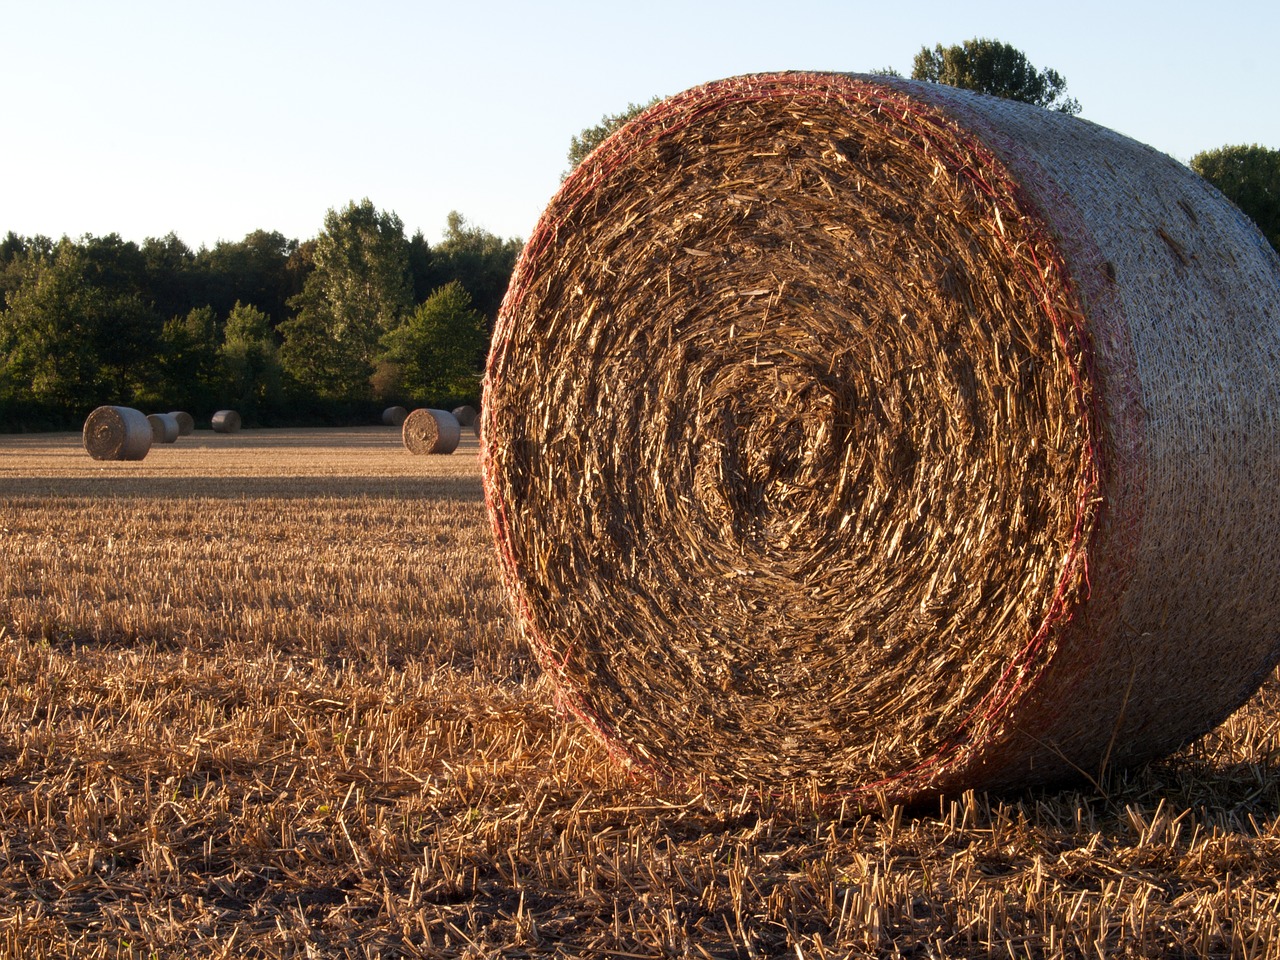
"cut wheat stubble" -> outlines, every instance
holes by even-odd
[[[702,776],[729,786],[814,781],[825,791],[920,799],[937,792],[1046,782],[1165,754],[1211,727],[1255,691],[1280,654],[1275,622],[1280,586],[1276,501],[1253,495],[1278,441],[1280,264],[1240,214],[1180,164],[1109,131],[1059,114],[932,84],[833,74],[770,74],[711,83],[658,104],[606,141],[562,186],[525,247],[495,329],[482,412],[486,490],[508,586],[528,638],[574,710],[629,762],[667,778]]]

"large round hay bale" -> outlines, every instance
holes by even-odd
[[[460,440],[460,426],[456,418],[448,411],[421,408],[413,410],[404,420],[402,428],[402,438],[407,449],[415,455],[432,454],[452,454],[456,449]]]
[[[474,407],[468,405],[464,405],[454,409],[452,412],[454,416],[459,422],[462,427],[473,427],[477,422],[478,414]]]
[[[192,415],[184,411],[174,411],[170,414],[177,420],[179,427],[179,436],[186,436],[191,435],[194,431],[195,425],[195,421]]]
[[[180,423],[173,414],[166,413],[164,414],[152,414],[147,417],[153,432],[153,443],[175,443],[180,434]]]
[[[150,450],[153,440],[153,429],[148,417],[136,409],[120,406],[105,405],[94,409],[85,420],[82,432],[83,445],[91,457],[98,460],[143,460]]]
[[[234,433],[241,429],[242,423],[240,415],[234,410],[220,410],[215,413],[210,421],[213,431],[220,433]]]
[[[567,703],[619,752],[660,775],[733,785],[813,782],[830,793],[882,790],[907,801],[950,790],[1042,783],[1163,755],[1214,726],[1255,691],[1280,656],[1280,498],[1274,495],[1280,403],[1280,262],[1248,220],[1190,170],[1153,150],[1078,118],[937,85],[849,75],[777,74],[714,82],[659,103],[606,141],[564,182],[524,247],[495,330],[482,411],[485,488],[508,585],[525,631]]]
[[[385,409],[382,414],[382,424],[390,426],[402,426],[409,412],[402,406],[392,406]]]

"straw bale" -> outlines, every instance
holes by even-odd
[[[461,432],[458,420],[449,411],[421,408],[413,411],[405,419],[402,428],[402,438],[407,449],[415,455],[434,454],[452,454],[459,444]]]
[[[916,800],[941,792],[1043,783],[1163,755],[1212,727],[1252,694],[1280,658],[1280,497],[1273,496],[1280,380],[1280,262],[1254,227],[1206,183],[1172,159],[1089,122],[1009,101],[894,78],[793,73],[731,78],[662,101],[601,144],[560,187],[524,248],[494,331],[481,416],[486,493],[507,584],[524,631],[567,704],[631,764],[668,778],[699,776],[730,787],[812,782],[825,792]]]
[[[195,421],[192,415],[184,411],[174,411],[170,414],[177,419],[179,427],[179,436],[186,436],[191,435],[194,431],[195,425]]]
[[[463,405],[451,411],[462,427],[474,427],[477,422],[478,414],[476,410],[469,405]]]
[[[153,432],[153,443],[174,443],[180,435],[180,423],[173,414],[152,414],[147,416]]]
[[[385,409],[382,414],[382,424],[390,426],[402,426],[409,412],[402,406],[392,406]]]
[[[145,458],[153,443],[153,429],[148,417],[135,409],[121,406],[103,405],[93,410],[85,420],[82,433],[82,442],[89,455],[96,460],[141,460]]]
[[[211,420],[212,429],[219,433],[234,433],[241,429],[242,423],[240,415],[235,410],[220,410],[215,413]]]

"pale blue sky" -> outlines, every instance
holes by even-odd
[[[0,0],[0,233],[71,235],[116,233],[138,242],[173,231],[192,247],[237,239],[259,227],[301,240],[319,232],[326,210],[366,197],[435,242],[452,208],[498,235],[526,237],[558,184],[571,135],[628,105],[734,74],[780,69],[868,70],[892,66],[907,75],[919,47],[985,36],[1013,44],[1035,65],[1063,73],[1085,116],[1185,161],[1198,151],[1238,142],[1280,148],[1280,104],[1275,85],[1280,2],[1071,2],[1060,4],[917,0],[873,3],[796,0],[593,2],[295,2],[291,0],[91,0]]]

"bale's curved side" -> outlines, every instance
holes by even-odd
[[[178,422],[180,436],[187,436],[193,434],[195,427],[195,421],[192,415],[184,411],[172,411],[171,414]]]
[[[97,408],[89,414],[83,426],[82,435],[83,446],[92,458],[99,460],[143,460],[150,450],[153,440],[153,429],[147,417],[138,410],[121,406],[104,405]]]
[[[410,453],[417,455],[454,453],[460,441],[461,429],[457,419],[448,411],[420,408],[409,413],[402,426],[402,439]]]
[[[180,423],[174,414],[164,413],[166,414],[152,414],[147,417],[153,431],[153,443],[162,443],[166,444],[176,442],[180,434]]]
[[[486,494],[509,588],[526,633],[570,705],[629,760],[669,777],[698,773],[730,785],[812,779],[829,791],[885,790],[907,800],[942,790],[1039,782],[1160,755],[1210,728],[1258,687],[1280,655],[1279,500],[1262,495],[1280,440],[1280,263],[1253,226],[1194,174],[1150,149],[1076,118],[936,85],[834,74],[771,74],[710,83],[658,104],[606,141],[563,184],[523,250],[494,332],[481,415]]]
[[[402,406],[392,406],[385,409],[382,414],[382,424],[390,426],[402,426],[409,412]]]
[[[477,421],[478,415],[477,411],[469,405],[464,405],[452,410],[454,416],[459,422],[462,427],[474,427]]]
[[[211,426],[214,432],[223,433],[233,433],[239,431],[242,426],[242,419],[236,410],[220,410],[215,413],[211,419]]]

